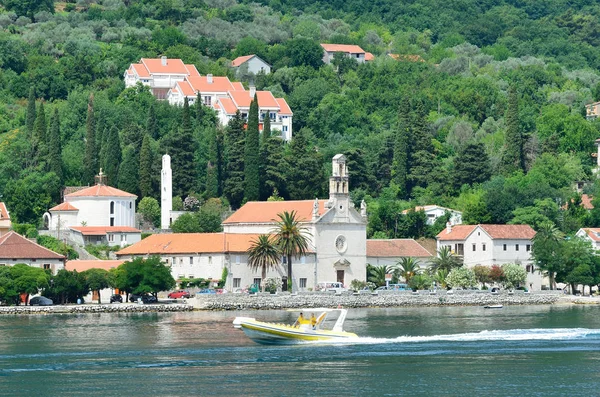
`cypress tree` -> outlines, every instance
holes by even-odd
[[[51,121],[48,143],[49,154],[48,158],[49,166],[49,170],[57,175],[62,185],[63,182],[63,174],[61,153],[62,151],[61,144],[60,123],[58,109],[55,108]]]
[[[309,199],[317,197],[320,195],[325,180],[323,172],[321,155],[314,149],[314,145],[311,145],[308,138],[308,129],[304,128],[295,134],[290,144],[289,153],[286,159],[287,164],[285,178],[290,199],[295,200]]]
[[[431,137],[427,128],[425,108],[420,100],[416,105],[413,113],[412,122],[412,144],[409,148],[411,154],[409,160],[409,172],[407,194],[414,186],[426,187],[432,179],[432,174],[436,165],[435,158],[433,151],[433,145],[431,141]]]
[[[216,172],[218,184],[218,197],[220,197],[223,193],[224,176],[225,172],[224,155],[224,130],[218,127],[215,131],[216,154],[214,166],[216,167]]]
[[[238,110],[235,115],[229,122],[227,127],[226,144],[227,155],[226,176],[224,183],[223,192],[233,209],[239,208],[242,202],[244,195],[244,151],[245,147],[244,128],[244,121]]]
[[[455,189],[460,189],[462,185],[467,184],[471,185],[475,183],[481,183],[487,181],[490,177],[490,172],[491,166],[484,145],[480,143],[468,143],[454,158],[454,171],[453,180]]]
[[[39,109],[38,109],[35,121],[33,137],[34,155],[37,165],[46,160],[47,154],[47,141],[46,143],[47,123],[43,103],[40,103]]]
[[[139,156],[136,149],[132,145],[128,145],[124,152],[123,161],[120,165],[118,173],[118,188],[127,192],[138,195],[139,165],[140,167]]]
[[[98,171],[98,155],[96,147],[96,141],[95,132],[96,126],[94,114],[94,97],[93,93],[89,96],[86,123],[85,159],[84,168],[84,183],[91,183],[94,181],[94,177]]]
[[[266,168],[268,160],[269,153],[268,152],[268,145],[271,134],[270,118],[268,115],[264,118],[263,125],[263,130],[261,136],[260,150],[259,159],[259,167],[260,189],[260,200],[263,201],[267,199],[272,194],[272,190],[266,184],[267,177],[266,172]]]
[[[118,181],[119,167],[121,163],[122,153],[119,134],[117,128],[113,126],[109,131],[109,133],[106,145],[106,149],[105,168],[104,172],[107,176],[108,184],[112,186],[118,186]]]
[[[100,166],[101,162],[101,158],[100,154],[102,151],[102,149],[105,139],[104,135],[106,127],[105,124],[105,118],[100,115],[96,119],[95,138],[95,144],[97,156],[98,166]]]
[[[502,170],[508,175],[519,170],[525,170],[524,164],[523,141],[519,117],[519,101],[517,91],[512,85],[508,92],[508,104],[505,117],[506,125],[506,130],[504,148],[502,159]]]
[[[149,134],[145,134],[143,139],[142,144],[140,151],[139,164],[139,189],[141,194],[141,198],[152,196],[153,191],[152,186],[152,165],[153,155],[152,150],[150,144],[150,138]]]
[[[155,104],[151,103],[149,108],[148,111],[146,127],[146,132],[150,137],[154,139],[158,139],[158,130],[156,117]]]
[[[210,129],[207,135],[208,135],[209,142],[208,157],[208,161],[206,169],[205,194],[206,199],[218,197],[219,191],[219,185],[217,163],[218,152],[216,134]]]
[[[287,196],[286,185],[286,179],[284,171],[284,144],[282,139],[277,136],[270,136],[265,144],[263,163],[264,170],[260,173],[265,175],[261,193],[261,199],[266,200],[277,191],[283,196]]]
[[[412,140],[411,134],[410,105],[408,98],[404,98],[401,102],[399,109],[398,120],[398,125],[395,138],[393,156],[392,170],[393,180],[400,189],[400,196],[405,199],[408,195],[409,156],[410,150],[410,143]]]
[[[190,117],[189,101],[185,97],[184,102],[182,120],[182,126],[179,130],[172,130],[166,142],[167,153],[171,156],[173,173],[173,195],[184,197],[195,189],[196,175],[195,156],[196,142],[193,135]]]
[[[36,118],[35,90],[33,86],[31,86],[29,91],[28,102],[26,117],[26,126],[28,134],[31,136],[33,135],[34,127],[35,122]]]
[[[260,185],[259,168],[260,161],[259,158],[259,126],[258,103],[256,93],[254,99],[251,103],[248,116],[248,123],[245,142],[244,173],[244,183],[245,197],[246,201],[255,201],[259,200]]]

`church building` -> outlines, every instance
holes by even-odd
[[[106,175],[100,170],[94,186],[82,188],[64,196],[64,202],[50,209],[44,216],[44,220],[50,232],[58,237],[64,236],[81,245],[90,244],[126,245],[135,243],[141,240],[141,231],[135,228],[135,201],[137,196],[110,186],[106,185]]]
[[[227,268],[228,274],[225,288],[234,291],[260,281],[261,271],[251,269],[248,265],[246,252],[259,235],[273,233],[280,213],[294,211],[302,226],[306,228],[309,245],[309,251],[305,257],[293,259],[293,273],[294,283],[301,292],[315,288],[319,282],[338,281],[349,287],[353,279],[366,280],[366,204],[362,202],[360,211],[354,208],[349,196],[349,176],[345,155],[337,154],[332,161],[332,175],[330,179],[328,200],[309,200],[266,202],[248,202],[223,222],[223,233],[177,234],[156,234],[118,252],[119,259],[128,259],[138,256],[160,255],[171,267],[174,278],[202,278],[219,279],[223,268]],[[268,273],[266,278],[281,278],[286,275],[287,264],[282,256],[280,267]]]

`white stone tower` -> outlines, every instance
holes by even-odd
[[[350,200],[349,195],[349,176],[346,161],[346,157],[342,154],[336,154],[332,160],[332,176],[330,177],[329,190],[329,203],[335,208],[336,218],[347,218],[349,213]]]
[[[172,207],[172,180],[171,159],[169,155],[165,154],[162,158],[161,183],[161,229],[170,229],[170,219]]]

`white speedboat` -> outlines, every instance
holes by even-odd
[[[293,324],[285,324],[259,321],[254,318],[244,317],[236,317],[233,322],[234,327],[242,329],[248,337],[258,343],[267,344],[275,344],[296,343],[306,341],[332,341],[343,340],[351,338],[357,338],[356,334],[344,331],[343,326],[347,313],[347,309],[342,309],[316,308],[314,309],[294,309],[289,311],[299,312],[301,315],[306,313],[307,317],[302,316]],[[339,315],[332,329],[324,329],[322,325],[330,312],[339,312]],[[309,313],[312,318],[307,318]]]
[[[493,305],[487,305],[483,307],[486,309],[499,309],[503,308],[503,305],[501,304],[497,304]]]

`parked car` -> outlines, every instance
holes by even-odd
[[[198,291],[197,294],[216,294],[217,292],[216,290],[212,289],[202,289]]]
[[[316,291],[323,291],[340,293],[346,291],[346,289],[343,284],[344,283],[338,282],[319,282],[316,287]]]
[[[38,296],[34,297],[29,300],[29,304],[32,306],[48,306],[53,305],[53,301],[50,299],[43,296]]]
[[[141,298],[141,301],[145,304],[149,304],[156,303],[158,302],[157,298],[152,295],[144,294],[146,295],[137,295],[133,294],[129,297],[130,302],[138,302]]]
[[[407,284],[401,283],[399,284],[390,284],[386,286],[381,286],[376,289],[377,290],[388,290],[399,291],[410,290],[410,289]]]
[[[122,303],[123,301],[123,299],[121,295],[117,294],[113,294],[110,298],[110,303]]]
[[[182,290],[177,290],[179,291],[174,291],[168,294],[168,298],[173,299],[190,298],[190,294],[188,291]]]

